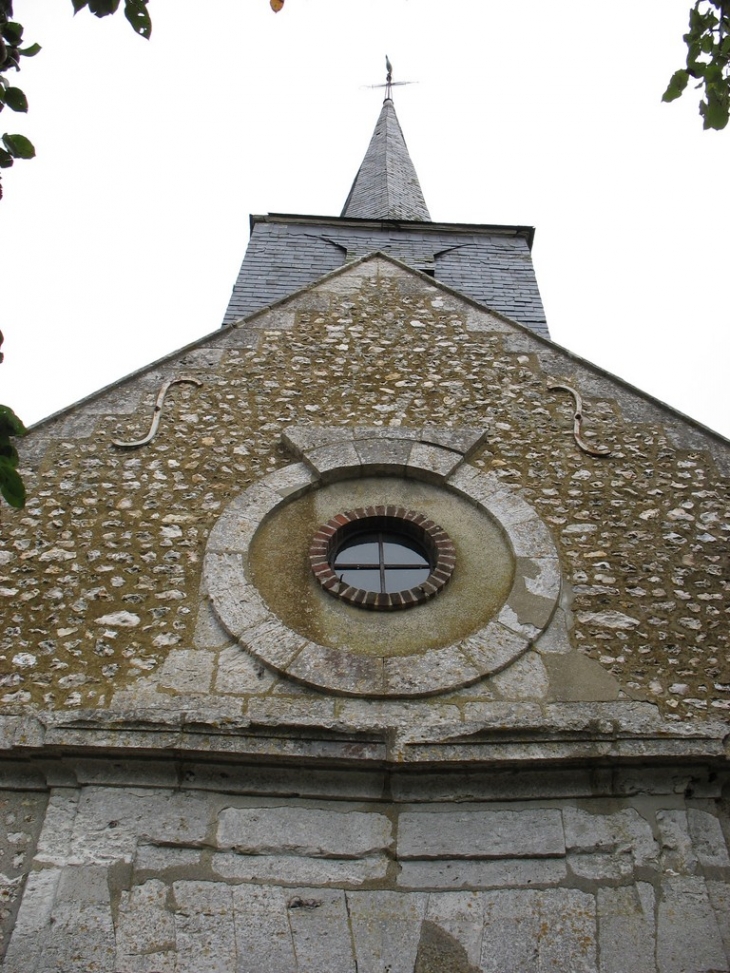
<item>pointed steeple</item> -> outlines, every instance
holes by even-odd
[[[386,97],[369,146],[352,186],[341,215],[346,218],[381,219],[399,219],[413,221],[430,221],[430,216],[391,98]]]

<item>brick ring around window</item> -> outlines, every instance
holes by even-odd
[[[424,514],[397,505],[361,507],[339,514],[320,527],[314,536],[309,551],[309,558],[313,573],[324,589],[333,596],[358,607],[375,610],[395,610],[413,607],[434,597],[449,581],[456,563],[454,546],[447,532]]]

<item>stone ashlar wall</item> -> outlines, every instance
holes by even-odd
[[[176,652],[174,669],[193,649],[202,556],[208,535],[225,504],[263,475],[292,461],[281,444],[281,434],[291,425],[410,426],[467,424],[487,429],[487,443],[469,462],[502,478],[536,509],[551,531],[560,554],[569,624],[563,640],[630,697],[655,701],[669,719],[723,718],[730,707],[728,540],[728,449],[725,443],[519,328],[384,259],[370,259],[347,268],[291,301],[261,313],[244,326],[229,328],[36,428],[21,446],[30,501],[23,512],[0,512],[0,601],[2,608],[0,700],[4,709],[108,709],[114,696],[129,702]],[[301,695],[302,690],[262,671],[228,693],[225,711],[240,716],[260,695]],[[132,452],[115,449],[111,439],[133,440],[145,435],[161,381],[184,373],[204,383],[170,388],[159,433],[152,443]],[[610,457],[592,458],[579,450],[572,436],[572,397],[548,388],[560,380],[584,395],[585,437],[611,448]],[[484,698],[520,698],[519,678],[512,687],[477,686]]]
[[[119,971],[123,973],[314,973],[618,973],[721,973],[730,962],[730,860],[716,806],[717,787],[703,771],[668,772],[649,768],[612,774],[574,769],[547,775],[485,774],[445,781],[425,774],[388,778],[389,798],[378,792],[386,781],[359,775],[206,765],[186,770],[184,786],[176,786],[174,766],[136,767],[121,760],[90,767],[107,782],[52,789],[33,870],[3,966],[4,973]]]
[[[0,961],[4,955],[20,904],[27,875],[31,868],[37,842],[43,823],[48,797],[46,790],[3,790],[0,794]]]

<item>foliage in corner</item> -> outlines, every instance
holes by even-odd
[[[124,0],[124,15],[136,33],[147,39],[151,37],[152,23],[147,7],[148,0]],[[75,14],[87,7],[91,13],[100,18],[116,13],[120,5],[121,0],[71,0]]]
[[[730,115],[730,0],[697,0],[690,12],[689,29],[684,38],[687,48],[686,68],[675,71],[663,96],[664,101],[669,102],[679,98],[685,90],[691,78],[697,80],[696,88],[704,88],[704,96],[700,102],[699,111],[703,119],[703,128],[721,130],[727,126]]]
[[[26,113],[28,108],[27,98],[22,90],[11,83],[5,74],[13,69],[17,72],[20,68],[20,57],[32,57],[40,51],[40,46],[36,43],[23,48],[23,27],[12,19],[13,15],[12,0],[0,0],[0,111],[8,108],[15,112]],[[7,133],[1,136],[0,153],[0,168],[10,168],[16,159],[30,159],[36,154],[32,144],[24,135]],[[0,199],[3,191],[0,186]]]
[[[9,505],[16,508],[22,508],[25,504],[26,496],[24,484],[17,471],[18,459],[18,453],[10,438],[25,435],[26,430],[22,422],[9,407],[0,405],[0,493]],[[0,331],[0,346],[4,340]],[[0,351],[0,364],[4,354]]]

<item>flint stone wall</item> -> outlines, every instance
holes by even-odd
[[[487,441],[468,461],[474,468],[498,477],[536,510],[551,532],[560,557],[565,607],[570,613],[541,645],[528,675],[480,683],[474,700],[525,698],[547,686],[552,699],[612,699],[619,694],[654,701],[668,719],[724,718],[730,706],[727,563],[730,558],[730,524],[727,443],[496,314],[489,313],[384,258],[352,264],[307,291],[146,370],[36,428],[21,445],[30,500],[24,512],[4,511],[0,545],[0,598],[5,626],[0,634],[0,701],[5,711],[127,708],[144,704],[150,679],[182,709],[190,691],[222,715],[245,716],[266,700],[302,704],[301,689],[266,670],[246,669],[235,675],[221,662],[229,647],[210,644],[198,607],[204,546],[224,506],[264,476],[292,462],[281,436],[292,426],[483,427]],[[181,373],[199,377],[203,386],[177,385],[169,391],[158,436],[146,447],[125,453],[110,440],[134,441],[146,432],[160,384]],[[588,457],[573,441],[571,395],[549,390],[557,381],[571,385],[583,394],[584,438],[611,448],[608,458]],[[313,710],[334,704],[309,696]]]

